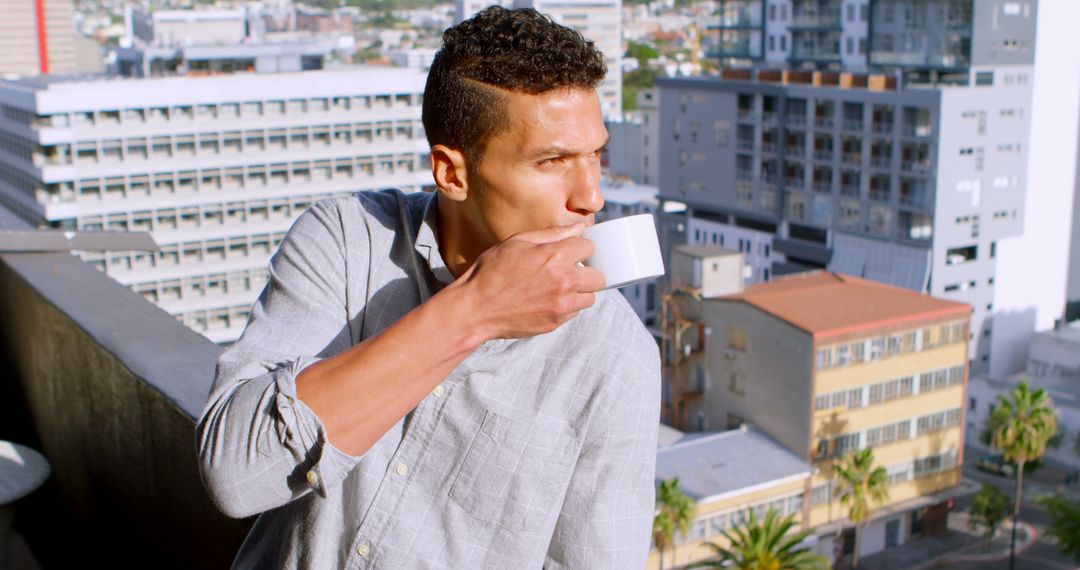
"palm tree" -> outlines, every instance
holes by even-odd
[[[1016,529],[1019,519],[1021,505],[1024,464],[1030,461],[1041,459],[1050,440],[1057,431],[1058,421],[1053,401],[1043,389],[1030,390],[1026,379],[1009,393],[999,395],[990,419],[992,436],[990,445],[1002,451],[1005,459],[1017,465],[1016,491],[1014,499],[1013,525],[1010,549],[1010,569],[1015,567],[1015,551]]]
[[[834,467],[834,475],[838,480],[838,492],[841,504],[849,508],[848,516],[855,524],[855,543],[853,567],[857,567],[861,540],[862,527],[870,523],[872,516],[871,502],[883,503],[888,500],[888,474],[882,466],[874,467],[872,450],[868,448],[850,454]]]
[[[653,527],[653,537],[660,556],[659,570],[663,570],[663,554],[665,549],[674,547],[674,537],[677,530],[680,534],[687,535],[696,510],[693,500],[680,490],[678,477],[669,480],[660,482],[657,498],[657,504]]]
[[[720,558],[716,560],[701,562],[688,566],[688,568],[724,568],[726,563],[739,570],[824,570],[830,567],[825,557],[799,546],[812,532],[808,530],[802,530],[792,535],[788,534],[796,524],[794,514],[781,518],[779,513],[770,508],[763,520],[757,521],[753,510],[750,511],[749,521],[743,526],[721,531],[723,536],[730,542],[726,548],[713,543],[708,544]]]

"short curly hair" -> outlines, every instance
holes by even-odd
[[[436,54],[430,69],[423,99],[422,120],[430,146],[440,144],[460,150],[474,167],[480,163],[488,140],[507,125],[505,91],[538,94],[559,88],[595,88],[604,80],[606,69],[603,54],[578,32],[558,24],[531,8],[509,9],[499,6],[491,6],[443,33],[443,47]]]

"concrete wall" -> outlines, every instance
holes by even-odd
[[[812,344],[810,335],[741,301],[709,301],[704,304],[704,322],[712,329],[706,345],[706,362],[709,378],[703,405],[710,430],[725,429],[730,414],[736,415],[767,433],[794,452],[809,459],[810,436],[807,432],[813,407],[811,374]],[[744,330],[747,342],[747,351],[740,351],[729,348],[733,328]]]
[[[100,564],[112,567],[227,568],[248,528],[247,522],[228,519],[213,507],[199,479],[196,460],[195,418],[205,402],[219,348],[127,289],[68,254],[0,255],[0,353],[9,369],[0,380],[0,400],[20,411],[14,419],[6,414],[0,420],[0,428],[41,450],[51,463],[53,475],[45,487],[21,505],[15,523],[45,567],[80,567]]]

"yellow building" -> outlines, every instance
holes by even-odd
[[[746,423],[761,430],[814,467],[806,482],[802,523],[820,538],[815,550],[830,556],[853,550],[853,528],[833,489],[832,467],[839,458],[856,449],[873,448],[875,465],[885,467],[889,475],[889,502],[874,506],[874,521],[863,531],[862,556],[905,542],[911,537],[943,531],[947,512],[945,503],[958,489],[963,454],[970,306],[859,278],[821,271],[784,277],[731,294],[713,297],[693,291],[700,299],[682,311],[701,323],[700,357],[682,373],[694,379],[693,398],[684,399],[682,417],[698,430],[730,429]],[[832,544],[839,531],[842,541]]]

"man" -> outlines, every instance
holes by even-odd
[[[590,41],[532,11],[492,7],[448,31],[428,77],[423,112],[437,194],[364,193],[316,204],[297,221],[270,264],[270,280],[241,339],[224,354],[198,431],[202,476],[217,506],[233,518],[260,514],[234,563],[238,568],[642,568],[646,559],[654,504],[654,469],[659,410],[659,361],[656,345],[619,294],[603,290],[603,275],[578,263],[592,254],[592,243],[578,235],[604,203],[599,188],[600,155],[608,139],[595,89],[606,74],[602,57]]]

